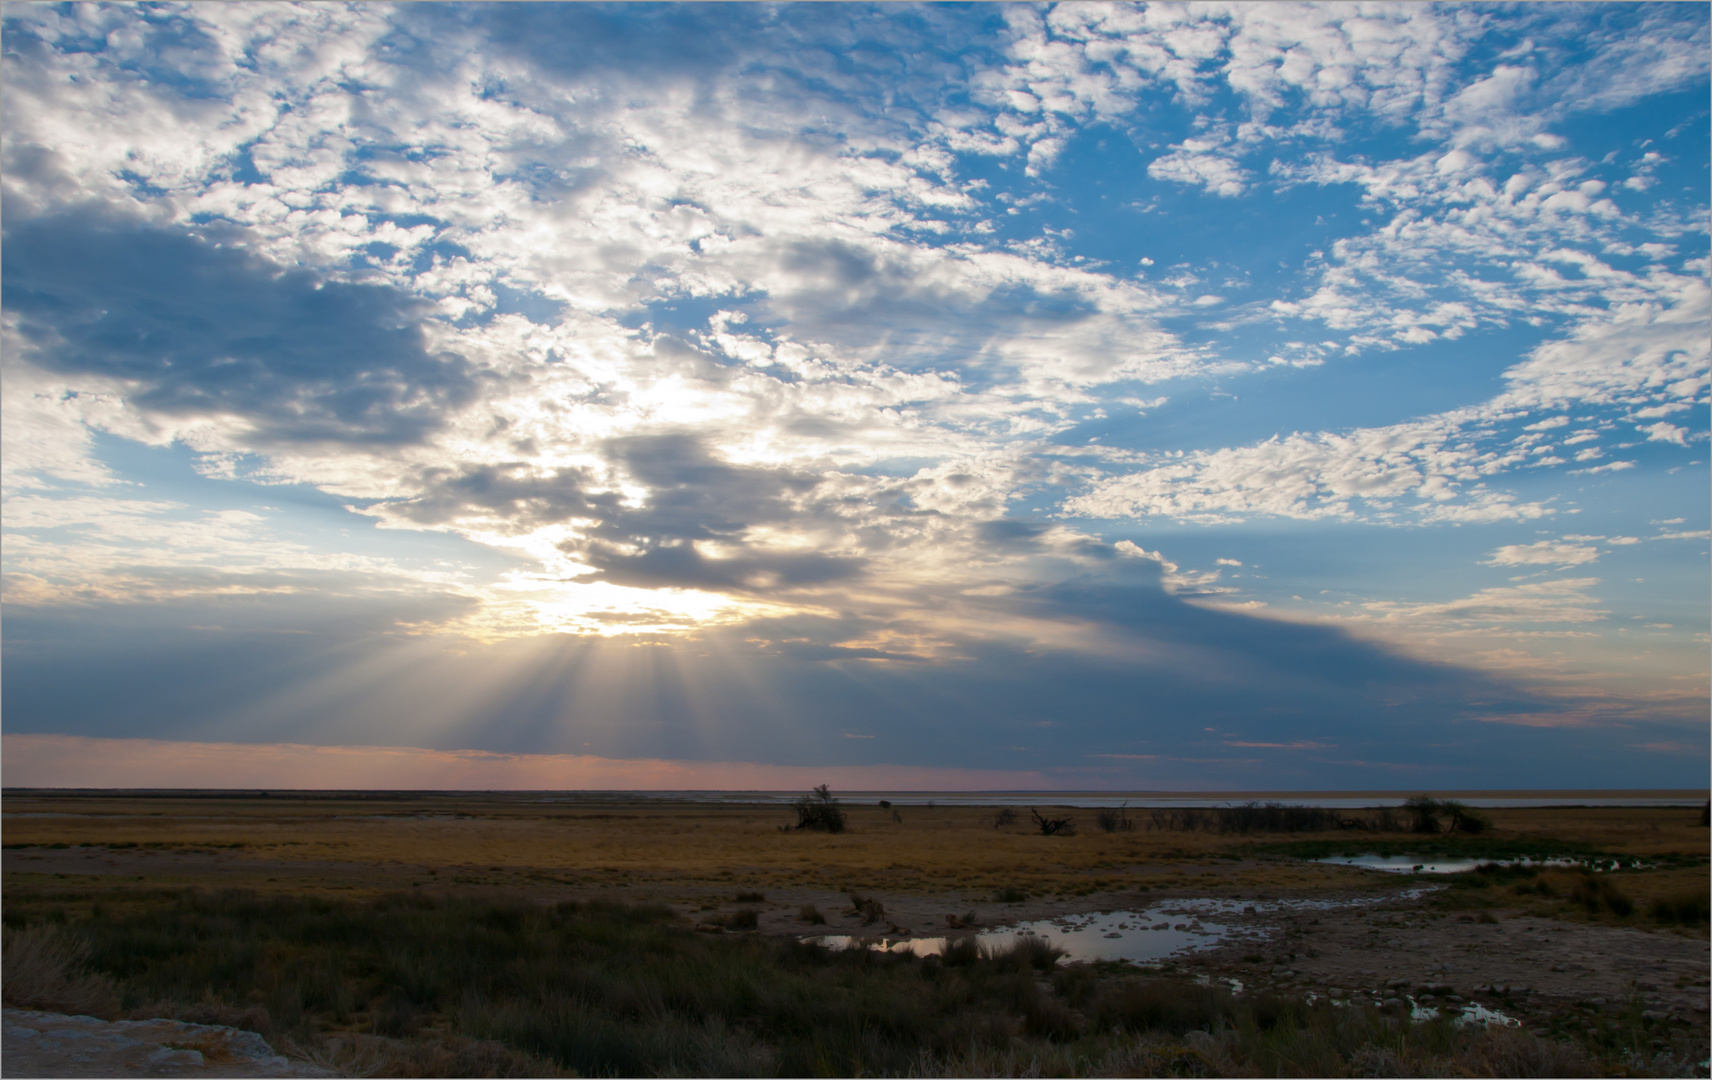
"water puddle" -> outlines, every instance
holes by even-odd
[[[1319,863],[1401,873],[1449,874],[1471,872],[1483,865],[1534,868],[1589,866],[1603,869],[1603,863],[1588,864],[1580,860],[1566,859],[1529,858],[1502,860],[1458,858],[1443,856],[1403,855],[1387,856],[1365,854],[1354,856],[1339,856],[1311,860]]]
[[[1456,1008],[1452,1023],[1459,1027],[1474,1024],[1486,1026],[1520,1027],[1520,1021],[1505,1014],[1476,1003],[1471,1003]],[[1439,1008],[1419,1005],[1412,996],[1408,1000],[1412,1020],[1421,1021],[1436,1019],[1440,1014]]]
[[[1254,930],[1239,931],[1233,924],[1214,920],[1243,909],[1239,902],[1210,901],[1166,904],[1138,911],[1123,911],[1070,915],[983,930],[975,939],[988,949],[999,952],[1023,941],[1042,941],[1064,951],[1066,961],[1122,960],[1143,963],[1161,960],[1174,954],[1212,946],[1244,933],[1259,936]],[[860,935],[823,935],[802,940],[833,949],[861,948],[926,957],[943,953],[949,939],[942,937],[864,937]]]

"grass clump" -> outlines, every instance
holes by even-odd
[[[7,1006],[112,1019],[119,1013],[120,999],[110,979],[87,970],[90,953],[88,942],[53,925],[38,925],[5,932],[0,950],[0,996]]]
[[[1707,923],[1712,912],[1712,898],[1703,887],[1699,892],[1685,891],[1655,899],[1648,905],[1648,915],[1655,921],[1666,924],[1678,924],[1690,927]]]
[[[752,908],[742,908],[713,920],[716,924],[728,930],[739,931],[753,931],[758,929],[759,916],[757,911]]]
[[[825,925],[827,921],[825,916],[816,905],[810,903],[801,906],[798,913],[799,920],[812,925]]]
[[[1571,895],[1573,900],[1580,905],[1590,914],[1595,914],[1604,909],[1619,917],[1626,917],[1634,911],[1634,902],[1616,882],[1607,877],[1596,876],[1589,872],[1581,875],[1574,885]]]

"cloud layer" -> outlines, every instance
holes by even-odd
[[[1192,729],[1239,710],[1290,717],[1343,695],[1352,672],[1407,699],[1427,670],[1455,715],[1570,709],[1617,692],[1593,670],[1516,638],[1434,653],[1447,627],[1537,633],[1603,633],[1617,618],[1668,626],[1669,676],[1704,694],[1703,611],[1687,618],[1640,586],[1672,573],[1705,524],[1709,313],[1705,172],[1708,21],[1701,9],[1086,5],[986,8],[230,4],[142,9],[78,4],[8,8],[4,159],[5,520],[8,714],[42,732],[79,715],[38,676],[126,642],[152,619],[192,628],[232,597],[315,639],[344,611],[377,640],[423,639],[474,649],[598,638],[690,659],[711,642],[780,661],[747,692],[794,703],[828,669],[861,683],[879,670],[918,717],[935,696],[989,708],[956,665],[1031,673],[1013,692],[1039,713],[1098,662],[1148,672],[1122,691],[1176,703],[1135,725]],[[1312,527],[1365,564],[1383,532],[1483,529],[1426,574],[1398,563],[1316,607],[1306,568],[1277,566],[1264,539]],[[210,676],[199,695],[230,706],[199,738],[262,737],[237,704],[331,675],[331,653],[313,650],[250,686]],[[1146,657],[1181,652],[1234,688],[1272,681],[1274,702],[1188,686]],[[1622,494],[1611,478],[1647,476],[1684,536],[1674,548]],[[189,630],[170,638],[189,666],[209,646]],[[1624,714],[1682,723],[1677,700]],[[1336,624],[1411,656],[1319,633]],[[352,722],[314,737],[375,742]],[[388,738],[442,746],[432,725]],[[1119,753],[1091,735],[1074,753]]]

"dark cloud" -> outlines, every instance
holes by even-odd
[[[279,268],[245,252],[178,231],[86,213],[60,215],[7,224],[4,234],[4,305],[31,349],[30,360],[53,371],[114,377],[135,386],[129,398],[140,407],[180,416],[208,414],[238,415],[254,426],[262,442],[406,443],[418,440],[442,424],[447,411],[473,399],[478,376],[460,355],[429,352],[421,326],[427,308],[421,301],[391,287],[330,281],[303,270]]]
[[[424,495],[389,507],[388,513],[420,524],[442,524],[467,516],[494,516],[521,530],[574,520],[584,522],[584,537],[560,545],[615,583],[646,587],[690,587],[742,592],[759,592],[822,584],[860,574],[866,562],[861,558],[812,552],[771,550],[747,544],[747,532],[757,526],[824,521],[826,506],[809,497],[821,480],[812,474],[786,469],[734,465],[712,454],[700,437],[687,434],[664,434],[611,439],[597,447],[615,472],[650,490],[643,505],[633,507],[584,468],[543,473],[522,462],[426,472],[421,478]],[[714,541],[735,553],[713,559],[696,550],[696,541]]]
[[[1553,729],[1484,722],[1494,717],[1535,718],[1577,703],[1541,699],[1482,673],[1410,660],[1336,633],[1195,608],[1139,589],[1100,604],[1076,589],[1036,598],[1029,614],[1085,619],[1105,610],[1112,647],[1103,655],[1047,647],[1038,641],[962,642],[954,659],[905,658],[857,639],[888,627],[870,619],[796,616],[650,641],[552,636],[477,646],[391,632],[395,622],[447,614],[457,598],[374,598],[329,604],[324,597],[275,595],[51,610],[8,609],[4,705],[8,732],[387,745],[793,764],[895,764],[1041,771],[1070,786],[1208,786],[1289,789],[1692,784],[1705,759],[1645,752],[1644,745],[1683,740],[1695,719]],[[873,735],[852,746],[848,730]]]

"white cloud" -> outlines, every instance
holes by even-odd
[[[1547,541],[1541,541],[1530,544],[1522,545],[1506,545],[1496,549],[1485,564],[1496,566],[1553,565],[1562,566],[1575,566],[1596,561],[1599,556],[1598,548],[1590,545]]]
[[[1155,178],[1205,188],[1208,192],[1223,197],[1233,197],[1245,193],[1249,177],[1233,157],[1215,152],[1222,144],[1213,140],[1190,139],[1172,148],[1172,152],[1156,159],[1147,166],[1148,174]]]
[[[1482,405],[1387,427],[1275,437],[1257,444],[1149,458],[1139,470],[1095,480],[1087,491],[1065,502],[1067,513],[1097,518],[1155,515],[1210,522],[1256,515],[1385,521],[1480,521],[1539,518],[1554,512],[1541,501],[1522,501],[1486,486],[1490,480],[1530,464],[1527,448],[1500,435],[1506,425],[1540,432],[1560,425],[1516,425],[1534,413],[1588,405],[1633,407],[1698,400],[1708,386],[1708,298],[1704,287],[1682,278],[1671,285],[1670,303],[1629,304],[1583,322],[1571,335],[1545,343],[1505,373],[1506,391]],[[1589,474],[1633,468],[1633,462],[1622,461],[1575,472]]]
[[[1469,627],[1487,625],[1566,624],[1585,624],[1603,620],[1610,611],[1594,606],[1601,602],[1587,593],[1600,582],[1598,578],[1583,577],[1491,588],[1452,601],[1423,603],[1371,602],[1363,606],[1369,617],[1383,622],[1407,622],[1422,628],[1432,625],[1443,627]]]

